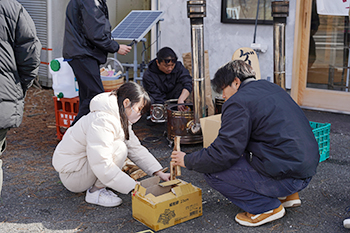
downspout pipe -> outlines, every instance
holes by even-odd
[[[160,42],[159,34],[160,26],[158,21],[155,26],[151,30],[151,43],[154,41],[156,41],[155,46],[152,46],[151,49],[151,59],[155,58],[156,56],[156,54],[159,50],[160,45],[159,40]],[[151,9],[152,11],[156,11],[160,9],[160,1],[158,0],[152,0],[151,3]]]
[[[47,51],[46,49],[47,57],[47,61],[48,63],[49,64],[53,58],[52,57],[53,35],[53,18],[52,14],[53,10],[53,4],[52,0],[48,0],[47,3],[46,16],[47,14]],[[48,79],[48,86],[52,86],[53,82],[52,75],[51,76],[49,65],[48,65],[47,70],[47,77],[50,77],[51,79],[51,83]]]
[[[272,1],[271,4],[272,8],[273,26],[273,38],[274,52],[273,56],[274,60],[274,83],[280,86],[281,88],[286,89],[285,84],[285,72],[286,74],[285,65],[285,38],[286,24],[286,20],[289,14],[289,1]]]
[[[206,17],[206,0],[194,0],[192,1],[187,1],[187,8],[188,12],[187,15],[190,20],[191,28],[191,43],[192,65],[193,91],[193,95],[194,117],[193,123],[189,127],[189,132],[193,134],[201,134],[200,118],[205,117],[206,115],[205,88],[205,78],[204,55],[204,17]]]

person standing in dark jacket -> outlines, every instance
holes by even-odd
[[[151,99],[152,104],[164,104],[165,101],[171,99],[178,99],[178,104],[183,104],[190,94],[192,90],[192,78],[189,73],[189,72],[178,59],[175,53],[172,49],[168,47],[164,47],[157,52],[157,57],[149,63],[148,68],[145,72],[143,76],[143,85],[145,89],[148,93]]]
[[[221,127],[218,136],[210,146],[199,151],[189,154],[182,152],[173,152],[171,157],[175,164],[204,174],[205,178],[209,185],[220,192],[236,205],[247,212],[237,214],[235,219],[239,224],[247,226],[258,226],[275,220],[284,216],[286,207],[293,207],[301,205],[298,192],[306,187],[315,173],[320,159],[317,143],[308,120],[301,109],[285,91],[277,85],[264,80],[255,80],[255,73],[249,65],[240,60],[234,60],[221,67],[216,73],[212,83],[217,92],[222,92],[225,102],[222,107]]]
[[[17,127],[21,124],[23,116],[24,102],[26,92],[31,85],[39,70],[40,60],[41,44],[36,34],[36,30],[33,20],[23,6],[17,0],[0,0],[0,89],[0,157],[6,149],[6,137],[7,133],[10,128]],[[1,193],[3,178],[2,161],[0,158],[0,195]]]
[[[108,15],[108,9],[106,4],[106,0],[71,0],[67,6],[66,13],[65,30],[63,46],[63,56],[68,62],[72,68],[78,83],[79,89],[79,111],[72,124],[73,125],[83,116],[90,112],[89,105],[92,98],[98,94],[104,92],[103,85],[100,76],[100,71],[99,66],[107,61],[107,57],[108,53],[113,53],[117,52],[118,54],[125,55],[130,52],[131,47],[126,45],[120,45],[111,38],[111,27]]]

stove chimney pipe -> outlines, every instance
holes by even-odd
[[[271,4],[272,8],[273,26],[273,34],[274,54],[273,59],[274,57],[274,83],[285,89],[285,38],[286,18],[289,14],[289,1],[272,1]]]
[[[187,1],[188,18],[190,18],[191,28],[191,43],[192,65],[193,89],[194,120],[188,125],[190,133],[197,134],[201,133],[200,118],[205,117],[206,115],[205,90],[205,80],[204,57],[204,33],[203,18],[206,17],[206,0],[193,0],[191,1]]]

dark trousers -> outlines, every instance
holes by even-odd
[[[89,57],[84,58],[72,59],[69,63],[72,68],[78,83],[79,89],[79,110],[77,115],[71,125],[73,125],[83,116],[89,113],[90,111],[89,105],[92,98],[98,94],[104,92],[103,85],[100,76],[99,64],[97,60]]]
[[[282,204],[277,197],[284,197],[300,191],[306,187],[312,178],[304,179],[298,179],[290,178],[278,180],[264,176],[259,173],[246,161],[245,157],[242,156],[240,160],[233,166],[225,171],[203,175],[211,187],[218,191],[226,197],[233,203],[245,211],[254,214],[260,214],[278,207]]]

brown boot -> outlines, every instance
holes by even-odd
[[[301,206],[301,200],[300,200],[298,192],[295,193],[290,195],[286,197],[281,197],[277,198],[281,201],[283,207],[288,208],[292,207],[296,207]]]

